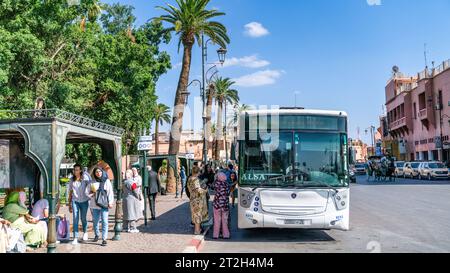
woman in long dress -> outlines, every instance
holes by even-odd
[[[208,220],[208,216],[207,201],[206,197],[207,189],[202,188],[200,184],[200,180],[198,177],[200,173],[200,167],[194,166],[192,170],[192,176],[188,180],[187,184],[190,195],[190,204],[192,221],[194,225],[194,234],[198,236],[201,232],[201,223]]]
[[[133,179],[133,172],[130,170],[126,170],[126,179],[123,186],[123,211],[124,229],[131,233],[138,233],[139,231],[136,226],[136,222],[143,217],[142,209],[139,198],[141,194],[140,189],[136,182]]]

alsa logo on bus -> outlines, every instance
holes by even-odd
[[[244,174],[242,177],[243,180],[248,181],[264,181],[266,178],[267,177],[263,174]]]

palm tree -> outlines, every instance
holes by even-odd
[[[206,144],[209,150],[209,147],[212,147],[210,140],[209,141],[210,137],[211,136],[215,134],[215,129],[213,132],[212,123],[212,111],[213,101],[215,94],[215,87],[214,83],[211,83],[206,91],[207,98],[206,105],[206,120],[205,124],[206,128]]]
[[[95,22],[102,11],[102,7],[100,1],[98,0],[88,0],[90,1],[85,1],[83,4],[86,10],[86,12],[83,16],[81,21],[80,26],[83,31],[85,31],[86,22],[87,18],[90,22]]]
[[[215,144],[215,160],[219,160],[220,152],[220,144],[222,140],[223,130],[222,131],[223,125],[222,126],[223,119],[223,104],[227,102],[231,104],[237,104],[239,100],[238,91],[230,88],[235,83],[228,78],[224,78],[220,77],[215,81],[215,99],[217,103],[218,108],[217,115],[217,124]]]
[[[160,124],[161,126],[165,123],[169,123],[170,121],[170,108],[164,104],[160,103],[154,108],[155,132],[155,155],[159,154],[159,128]]]
[[[167,7],[158,6],[157,8],[164,10],[167,14],[161,16],[155,19],[169,23],[171,26],[164,30],[168,32],[174,32],[179,35],[178,51],[183,44],[183,56],[182,65],[175,98],[172,120],[172,126],[170,135],[169,154],[179,154],[180,137],[182,129],[182,123],[185,105],[185,93],[189,80],[189,76],[193,44],[197,41],[200,46],[204,35],[208,37],[215,43],[224,48],[231,41],[227,35],[227,31],[224,25],[218,22],[209,20],[215,17],[225,15],[225,13],[214,10],[205,10],[210,0],[176,0],[178,7],[168,4]]]

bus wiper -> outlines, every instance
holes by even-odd
[[[281,178],[282,178],[284,182],[286,178],[286,176],[284,175],[279,175],[281,176],[277,176],[266,179],[265,181],[252,189],[253,193],[257,188],[262,187],[271,182],[274,180],[277,180]]]
[[[336,195],[339,191],[335,188],[333,187],[329,184],[325,182],[319,181],[314,181],[309,183],[314,184],[318,184],[322,186],[324,186],[334,191]]]

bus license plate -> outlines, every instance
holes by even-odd
[[[288,225],[303,225],[305,224],[305,220],[293,219],[285,219],[285,224]]]

